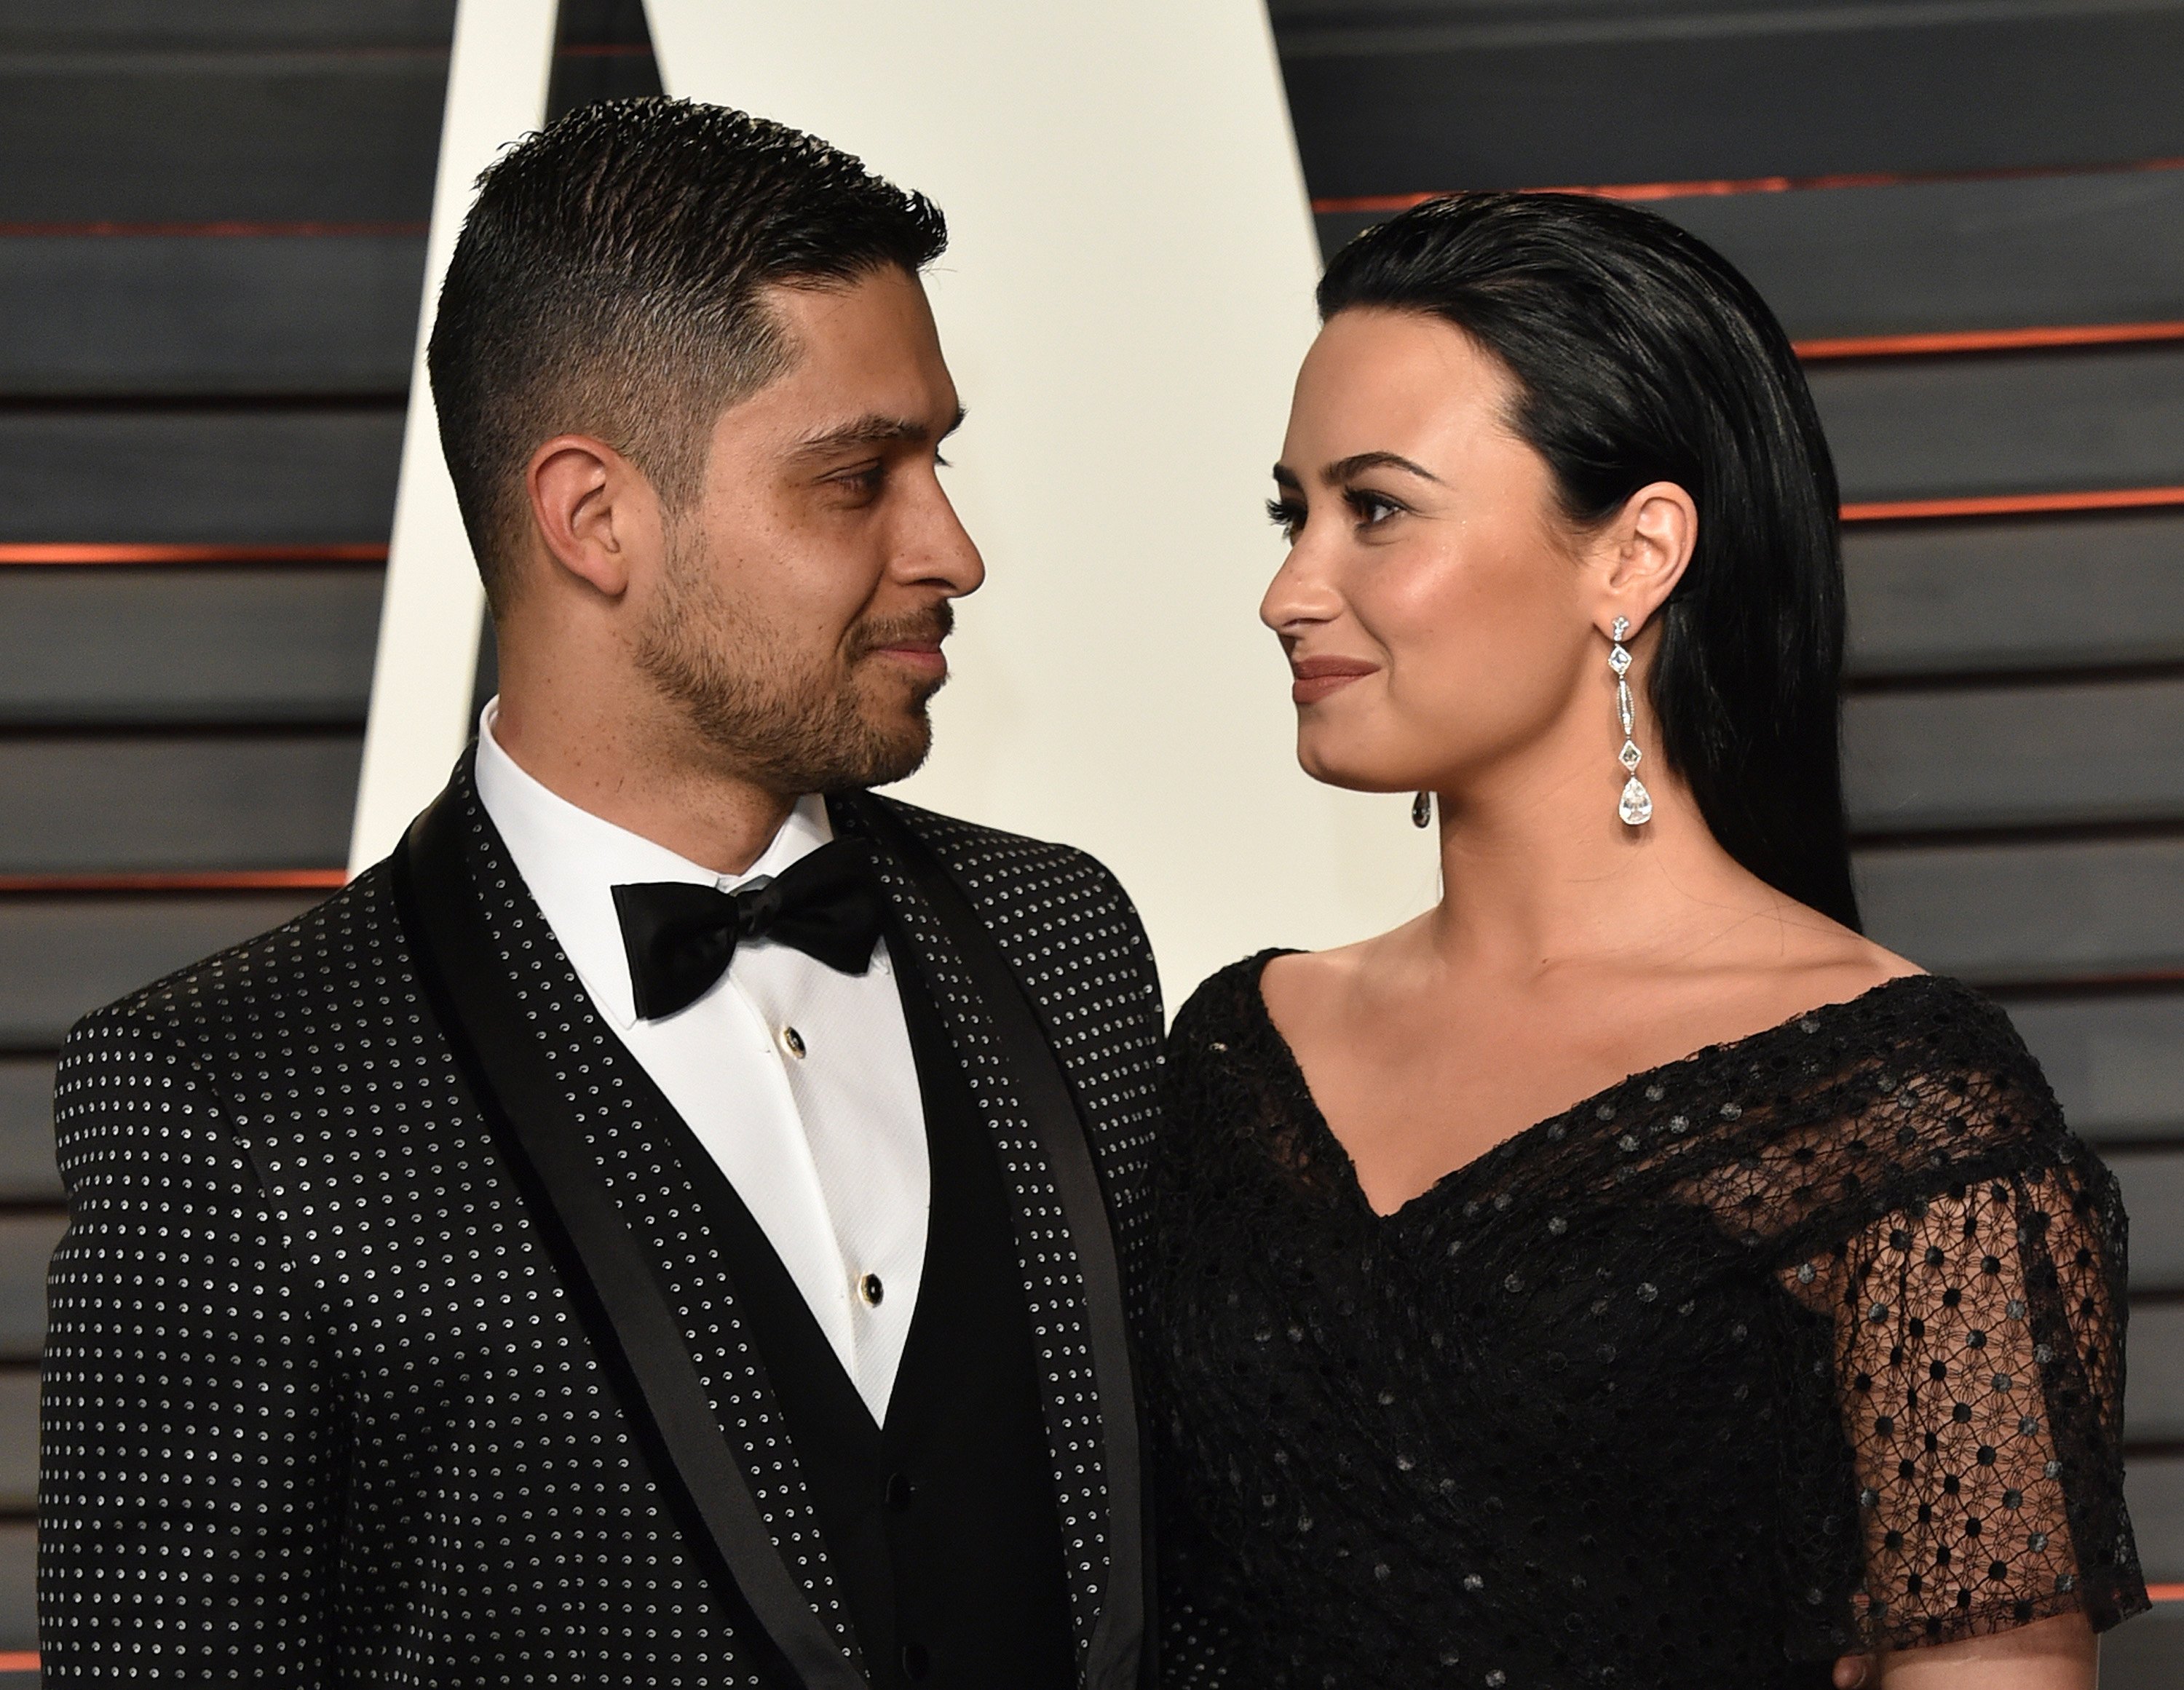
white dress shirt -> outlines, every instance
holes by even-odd
[[[672,881],[733,890],[753,878],[775,876],[833,837],[822,799],[806,797],[745,875],[722,876],[561,798],[520,768],[493,739],[497,699],[483,711],[478,740],[476,790],[523,879],[595,1006],[710,1154],[764,1231],[876,1421],[883,1422],[916,1303],[927,1241],[930,1179],[922,1102],[909,1035],[884,940],[865,976],[843,975],[789,946],[744,941],[721,981],[687,1009],[653,1021],[640,1020],[611,887],[621,883]]]

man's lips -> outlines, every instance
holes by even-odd
[[[947,659],[939,642],[907,641],[894,642],[875,648],[874,654],[895,659],[905,666],[926,674],[944,675],[947,672]]]
[[[1362,676],[1378,672],[1379,665],[1362,660],[1329,656],[1292,659],[1293,683],[1291,698],[1297,706],[1318,703]]]

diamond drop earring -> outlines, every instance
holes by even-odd
[[[1608,664],[1616,678],[1618,714],[1624,740],[1618,759],[1629,777],[1620,796],[1617,812],[1624,824],[1633,828],[1643,826],[1652,818],[1652,797],[1635,773],[1643,757],[1632,736],[1635,721],[1634,699],[1626,678],[1633,660],[1623,642],[1631,630],[1627,617],[1617,616],[1610,633],[1612,648]]]
[[[1411,812],[1411,819],[1417,828],[1424,829],[1432,823],[1432,797],[1428,791],[1420,791],[1415,796]]]

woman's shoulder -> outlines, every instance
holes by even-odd
[[[1800,1139],[1816,1131],[1833,1137],[1846,1152],[1864,1159],[1936,1170],[2009,1147],[2051,1139],[2064,1129],[2060,1110],[2039,1064],[2000,1005],[1958,979],[1914,972],[1887,980],[1852,998],[1811,1010],[1726,1053],[1736,1058],[1718,1076],[1733,1089],[1755,1092],[1745,1103]]]
[[[1295,953],[1271,947],[1232,963],[1205,979],[1190,995],[1176,1015],[1170,1033],[1170,1059],[1218,1043],[1232,1042],[1237,1035],[1254,1031],[1266,1019],[1260,981],[1268,965],[1276,958]]]
[[[1261,978],[1269,961],[1290,953],[1271,948],[1240,959],[1204,980],[1178,1013],[1168,1036],[1164,1087],[1172,1123],[1203,1115],[1286,1118],[1300,1108],[1304,1084],[1261,996]]]
[[[1695,1159],[1705,1167],[1689,1187],[1725,1213],[1734,1212],[1751,1233],[1805,1247],[1816,1231],[1836,1235],[1978,1181],[2031,1176],[2073,1163],[2098,1180],[2098,1160],[2070,1132],[2041,1067],[1999,1005],[1958,980],[1916,973],[1889,980],[1854,998],[1814,1010],[1735,1053],[1741,1059],[1717,1074],[1725,1096],[1724,1130]]]
[[[1926,1104],[1967,1122],[1980,1120],[2003,1132],[2033,1112],[2048,1118],[2059,1114],[2040,1065],[2001,1005],[1960,980],[1947,976],[1920,973],[1900,976],[1819,1016],[1827,1022],[1837,1061],[1864,1072],[1881,1097],[1906,1092],[1905,1107]],[[1992,1105],[1984,1113],[1971,1107],[1975,1102]]]

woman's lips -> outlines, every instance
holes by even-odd
[[[1292,702],[1300,706],[1319,702],[1356,680],[1377,672],[1379,665],[1360,660],[1330,657],[1316,657],[1292,659],[1293,681]]]

